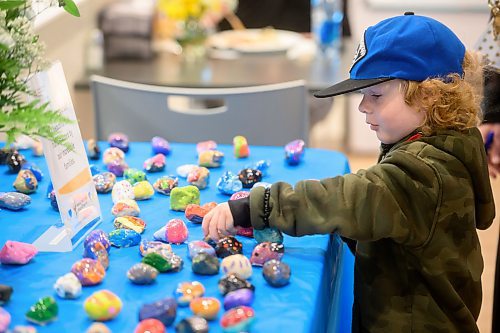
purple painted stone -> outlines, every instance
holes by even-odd
[[[89,258],[94,259],[100,261],[104,268],[107,269],[109,265],[109,254],[103,243],[97,241],[91,243],[86,247],[84,248],[84,252],[83,257],[85,258]]]
[[[8,240],[5,244],[0,251],[0,262],[3,264],[16,264],[23,265],[29,262],[38,252],[37,248],[31,244]]]
[[[249,306],[253,303],[254,297],[254,293],[251,289],[242,288],[244,289],[239,289],[228,293],[224,298],[224,309],[227,310],[242,305]]]
[[[14,192],[0,192],[0,208],[3,208],[11,210],[19,210],[25,207],[31,203],[31,198],[27,195],[22,193]]]
[[[166,326],[170,326],[174,322],[177,312],[177,303],[175,299],[171,297],[168,297],[155,302],[142,305],[139,311],[139,321],[150,318],[156,319],[162,322]]]
[[[103,230],[99,229],[95,229],[88,234],[84,241],[84,248],[86,248],[95,242],[99,242],[103,244],[108,253],[109,253],[110,249],[110,242],[108,236]]]
[[[119,149],[126,153],[129,149],[129,140],[127,136],[123,133],[122,133],[116,132],[118,133],[113,133],[108,136],[108,142],[110,146],[110,147],[114,147]]]
[[[303,158],[305,151],[305,143],[304,141],[299,139],[300,140],[295,140],[288,143],[285,147],[285,158],[286,162],[290,165],[297,165],[300,163]]]
[[[100,261],[87,258],[84,258],[74,263],[70,271],[77,276],[83,286],[87,286],[99,284],[105,276],[105,269]]]
[[[154,136],[151,141],[153,153],[156,154],[170,155],[171,150],[169,142],[165,139],[161,137],[157,136]]]
[[[154,232],[153,237],[154,239],[158,241],[167,242],[166,231],[166,225]]]
[[[188,243],[189,254],[189,258],[193,259],[195,256],[201,253],[205,253],[212,256],[216,257],[215,249],[207,243],[204,241],[199,240],[195,240]]]
[[[127,170],[128,169],[128,165],[127,164],[124,160],[120,161],[121,160],[117,160],[113,161],[106,166],[108,171],[114,174],[114,175],[118,177],[122,177],[126,169]]]
[[[284,246],[283,244],[267,242],[263,242],[256,245],[252,253],[250,260],[251,264],[257,266],[263,266],[265,262],[266,262],[272,259],[281,260],[284,254]]]
[[[289,283],[291,272],[289,265],[278,260],[273,259],[266,262],[263,266],[262,273],[264,278],[271,286],[276,287],[281,287],[286,285]]]

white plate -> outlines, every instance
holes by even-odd
[[[284,30],[268,29],[247,29],[243,30],[230,30],[219,32],[209,37],[208,45],[216,49],[221,49],[232,50],[244,53],[262,53],[286,51],[295,45],[300,40],[303,38],[299,33]]]

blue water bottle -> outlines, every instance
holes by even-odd
[[[341,45],[342,24],[343,16],[341,0],[312,0],[311,4],[312,12],[312,23],[313,25],[312,30],[319,48],[323,54],[331,56],[337,55]]]

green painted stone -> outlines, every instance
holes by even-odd
[[[166,272],[173,268],[171,264],[166,258],[159,254],[152,252],[153,253],[149,253],[142,259],[142,263],[152,266],[161,272]]]
[[[34,305],[32,305],[26,314],[26,319],[29,321],[39,325],[44,325],[56,319],[58,314],[58,306],[54,298],[50,296],[39,299]]]
[[[192,185],[181,187],[174,187],[170,193],[171,198],[170,199],[171,209],[177,211],[185,211],[187,205],[191,204],[195,204],[200,205],[200,192],[197,187]]]
[[[146,174],[144,171],[133,168],[128,168],[130,169],[125,170],[123,175],[124,179],[128,181],[133,185],[138,182],[144,181],[147,179]]]

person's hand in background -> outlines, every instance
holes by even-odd
[[[231,211],[227,202],[218,205],[208,213],[204,217],[202,224],[203,231],[205,236],[209,235],[212,239],[216,241],[220,238],[225,236],[232,235],[236,234],[236,229],[234,226],[234,220]]]
[[[491,177],[495,178],[500,175],[500,123],[485,123],[481,125],[480,124],[479,128],[482,134],[486,149],[487,149],[488,161],[488,165],[489,173]]]

